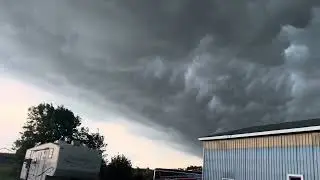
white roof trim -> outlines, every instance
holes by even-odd
[[[320,126],[311,126],[309,127],[295,128],[289,129],[275,130],[259,132],[247,133],[242,134],[226,135],[218,136],[206,137],[198,138],[198,140],[203,141],[214,140],[231,139],[249,137],[262,136],[279,134],[296,133],[301,132],[316,131],[320,130]]]

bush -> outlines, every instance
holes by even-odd
[[[107,165],[101,167],[101,169],[100,176],[102,180],[131,180],[133,176],[132,165],[130,160],[123,155],[118,155],[116,156],[111,158],[111,162]]]

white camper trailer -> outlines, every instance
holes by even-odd
[[[97,178],[100,171],[101,161],[101,156],[99,152],[82,145],[73,143],[69,144],[63,141],[56,141],[55,143],[51,143],[43,144],[27,150],[24,163],[21,170],[20,179],[23,180],[54,180],[52,179],[63,180],[77,179],[82,180],[93,180]]]

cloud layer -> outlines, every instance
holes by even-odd
[[[95,103],[106,109],[128,116],[132,120],[155,125],[175,135],[174,140],[185,145],[194,153],[199,153],[199,147],[196,138],[212,132],[272,122],[288,121],[319,116],[319,58],[319,45],[320,11],[317,7],[319,1],[281,0],[209,0],[195,1],[191,0],[157,1],[138,0],[134,1],[119,0],[73,1],[50,1],[30,0],[26,2],[12,0],[8,1],[2,0],[0,4],[0,62],[6,71],[29,80],[37,80],[42,86],[44,82],[53,86],[55,91],[62,91],[63,87],[69,86],[87,93],[74,95],[87,100],[94,96]]]

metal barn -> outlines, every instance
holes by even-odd
[[[281,123],[262,126],[258,126],[242,129],[222,133],[218,133],[198,139],[203,142],[203,156],[204,161],[203,168],[203,180],[320,180],[320,119],[307,120]]]

